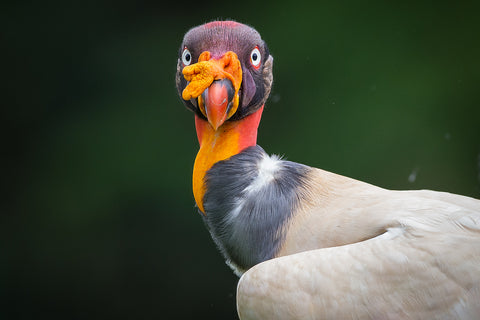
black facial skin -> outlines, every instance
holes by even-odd
[[[242,71],[242,83],[239,92],[239,106],[236,112],[228,121],[239,120],[259,109],[266,101],[270,93],[273,80],[272,68],[273,66],[273,58],[270,54],[266,44],[255,29],[239,23],[233,25],[220,23],[217,23],[212,26],[210,24],[198,26],[188,31],[185,35],[179,50],[176,78],[176,84],[179,95],[186,107],[191,110],[202,119],[206,119],[198,107],[197,99],[191,99],[186,101],[181,98],[182,92],[188,83],[183,76],[182,71],[185,66],[182,61],[182,55],[185,48],[189,50],[191,57],[191,64],[198,62],[198,58],[202,52],[207,51],[211,52],[211,57],[217,59],[229,51],[236,53],[241,63]],[[259,66],[255,67],[251,62],[251,53],[257,47],[261,55],[261,61]]]

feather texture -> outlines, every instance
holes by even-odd
[[[241,319],[480,319],[480,201],[466,197],[447,193],[424,190],[416,191],[391,191],[317,169],[310,178],[308,192],[310,199],[290,222],[285,240],[277,258],[263,262],[246,272],[239,281],[237,292],[237,307]]]

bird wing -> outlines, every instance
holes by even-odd
[[[339,193],[336,205],[344,202],[344,207],[329,215],[324,212],[310,212],[310,215],[322,215],[333,237],[350,243],[291,254],[286,249],[283,256],[260,263],[249,270],[240,279],[237,290],[237,306],[240,319],[480,319],[480,201],[466,197],[433,191],[393,191],[377,188],[368,191],[369,187],[351,182],[354,189],[365,190],[347,198]],[[294,229],[299,230],[302,223],[307,235],[313,232],[308,229],[314,223],[303,214]],[[362,208],[352,212],[345,212],[357,199],[364,199]],[[335,219],[346,224],[350,220],[354,222],[351,226],[333,228]],[[296,236],[286,236],[291,241],[301,241],[296,231]],[[304,247],[319,245],[313,240]],[[334,233],[350,233],[340,237]],[[327,233],[327,228],[318,233]]]
[[[353,244],[337,247],[313,250],[266,261],[253,267],[243,275],[239,282],[237,292],[237,308],[241,319],[480,319],[480,245],[477,240],[473,245],[468,237],[437,234],[414,235],[405,229],[393,228],[379,237]]]

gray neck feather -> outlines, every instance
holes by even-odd
[[[204,197],[204,206],[206,214],[204,220],[214,240],[230,266],[239,274],[258,263],[275,257],[284,239],[285,229],[289,220],[297,209],[307,175],[311,168],[307,166],[288,161],[284,161],[275,156],[268,156],[260,146],[253,146],[226,160],[218,162],[208,171],[205,179],[207,190]]]

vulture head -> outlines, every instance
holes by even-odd
[[[178,92],[186,107],[191,110],[200,118],[208,121],[215,131],[226,122],[240,120],[262,108],[270,93],[273,80],[272,68],[273,64],[273,58],[270,54],[266,44],[256,30],[246,25],[232,21],[213,21],[193,28],[186,33],[179,50],[176,77],[176,84]]]

